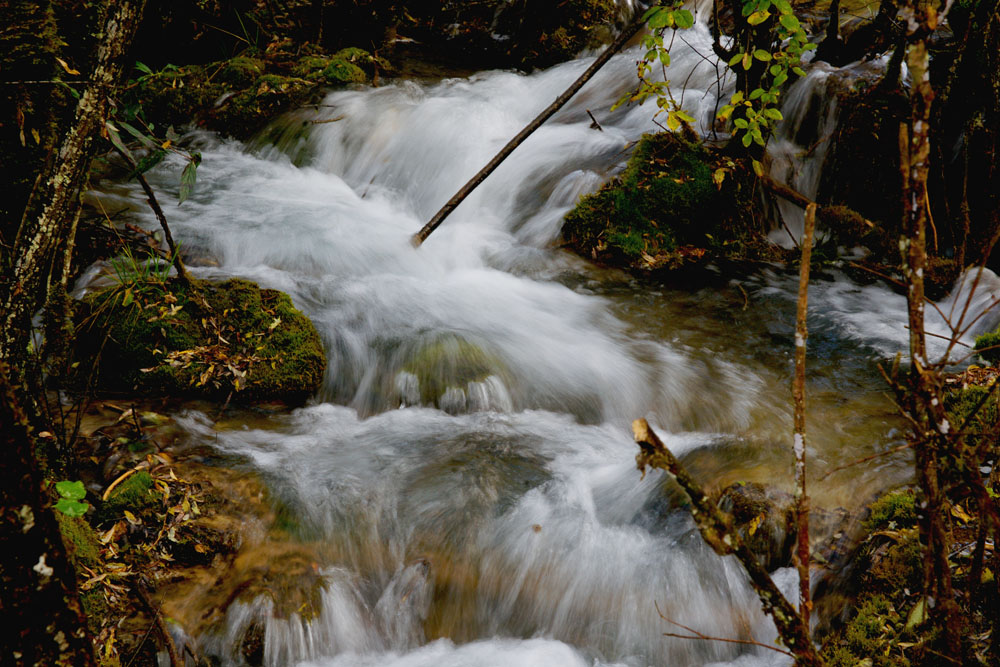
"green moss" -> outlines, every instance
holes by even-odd
[[[228,84],[237,88],[245,88],[253,84],[265,72],[265,62],[261,59],[239,56],[224,62],[215,77],[217,81]]]
[[[914,493],[910,488],[885,494],[870,505],[868,517],[863,521],[864,530],[869,533],[887,529],[893,529],[913,526],[916,521],[916,498]]]
[[[947,411],[949,420],[956,429],[964,427],[968,434],[966,441],[970,447],[975,448],[980,446],[982,438],[982,433],[989,433],[996,424],[1000,414],[998,410],[998,402],[1000,395],[995,392],[991,395],[989,387],[979,386],[970,386],[946,394],[944,403]],[[1000,334],[997,341],[1000,343]]]
[[[85,303],[92,314],[81,334],[82,354],[99,354],[97,380],[99,389],[159,395],[189,395],[223,399],[233,393],[235,399],[301,401],[316,392],[321,382],[326,361],[319,335],[312,323],[294,307],[289,297],[279,291],[262,289],[250,281],[235,279],[219,284],[197,282],[209,310],[179,283],[132,286],[133,302],[122,307],[121,286],[91,295]]]
[[[978,336],[975,340],[975,348],[981,357],[992,365],[996,365],[1000,358],[1000,331],[995,331]]]
[[[67,553],[75,569],[79,570],[81,566],[93,567],[100,562],[100,543],[91,526],[82,517],[70,517],[58,511],[54,511]]]
[[[469,383],[481,381],[491,375],[502,372],[502,366],[498,359],[487,354],[478,346],[456,336],[445,336],[425,346],[405,365],[403,370],[415,376],[419,384],[421,401],[425,404],[437,404],[444,393],[450,388],[456,388],[464,391]]]
[[[162,71],[143,78],[139,81],[136,91],[137,98],[142,107],[144,115],[158,127],[173,125],[180,126],[195,122],[198,112],[212,107],[216,101],[225,91],[226,87],[222,84],[209,79],[208,68],[193,65],[175,69]]]
[[[111,522],[121,519],[126,510],[135,514],[152,505],[156,504],[158,497],[152,490],[153,486],[153,479],[147,471],[139,471],[130,475],[115,488],[110,496],[102,505],[95,515],[97,523]]]
[[[323,71],[323,76],[326,82],[332,84],[363,83],[367,80],[367,76],[363,70],[355,64],[343,59],[335,58],[331,62]]]
[[[867,575],[868,579],[881,590],[893,593],[906,589],[919,590],[923,582],[922,549],[916,528],[900,531],[898,540],[889,545],[879,559],[872,563]]]
[[[597,192],[586,196],[566,216],[563,231],[565,241],[584,255],[614,264],[625,264],[638,268],[658,268],[662,265],[679,265],[691,257],[702,258],[706,249],[723,257],[741,253],[750,240],[751,230],[762,238],[754,220],[755,207],[749,194],[751,190],[730,159],[724,171],[729,174],[718,187],[713,179],[717,159],[699,144],[690,142],[672,132],[644,136],[635,149],[624,172]]]

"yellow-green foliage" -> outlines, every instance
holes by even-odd
[[[234,400],[256,400],[279,399],[292,402],[303,400],[318,390],[327,360],[317,331],[309,319],[295,309],[286,293],[260,288],[250,281],[234,279],[218,284],[198,281],[197,285],[210,309],[206,310],[180,283],[133,285],[131,301],[127,306],[120,287],[93,294],[84,302],[92,314],[81,331],[81,354],[98,357],[97,382],[100,390],[159,395],[188,395],[225,399],[232,391]]]
[[[115,521],[121,518],[126,510],[136,514],[140,512],[145,508],[156,503],[159,497],[152,491],[153,479],[147,471],[139,471],[132,474],[118,485],[96,513],[96,522],[101,523],[107,521]]]

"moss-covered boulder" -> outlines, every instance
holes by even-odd
[[[623,173],[595,193],[586,196],[566,215],[562,236],[567,244],[581,254],[608,264],[644,270],[669,269],[717,258],[759,257],[774,251],[762,226],[758,198],[754,196],[753,174],[748,165],[735,161],[676,134],[670,132],[644,136],[637,145]]]
[[[234,279],[218,284],[196,281],[197,293],[178,283],[141,282],[123,283],[87,296],[82,305],[80,355],[94,361],[96,385],[100,391],[199,397],[248,401],[279,399],[288,402],[301,401],[318,391],[327,362],[320,338],[311,321],[295,308],[287,295],[276,290],[262,289],[247,280]]]
[[[498,358],[484,351],[481,347],[456,336],[444,336],[419,347],[395,378],[396,390],[402,402],[410,404],[432,405],[451,412],[464,412],[469,406],[470,400],[474,402],[476,385],[484,383],[492,376],[503,376],[506,368]],[[481,393],[488,394],[487,388],[483,384]],[[476,404],[476,408],[484,408],[489,406]]]
[[[325,88],[364,83],[372,79],[376,71],[387,71],[389,63],[358,48],[348,48],[330,56],[313,53],[297,56],[281,51],[270,53],[250,51],[225,61],[179,67],[167,67],[160,71],[139,77],[135,90],[135,101],[140,105],[142,114],[156,126],[199,124],[224,134],[242,139],[250,137],[280,113],[315,100]]]

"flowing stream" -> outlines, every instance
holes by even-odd
[[[199,639],[202,649],[228,664],[242,664],[239,639],[251,624],[263,628],[264,664],[327,667],[382,665],[770,665],[781,656],[755,646],[664,637],[675,630],[657,612],[710,636],[773,642],[776,634],[734,560],[718,558],[703,544],[673,488],[656,471],[639,478],[629,424],[644,416],[712,489],[740,480],[757,480],[790,490],[792,465],[790,399],[796,277],[776,269],[681,290],[642,283],[619,272],[601,269],[557,248],[561,218],[581,194],[594,190],[625,161],[630,145],[654,126],[651,106],[607,110],[634,80],[635,50],[617,57],[565,108],[515,152],[418,250],[408,240],[456,189],[589,64],[587,57],[529,75],[495,71],[460,79],[392,82],[382,88],[332,92],[319,107],[288,114],[251,147],[203,134],[190,135],[205,155],[195,194],[180,207],[163,198],[176,237],[216,262],[193,268],[201,278],[240,276],[286,291],[319,328],[330,358],[325,384],[313,403],[288,415],[217,425],[198,412],[178,416],[193,442],[205,442],[259,471],[311,540],[324,543],[322,613],[314,618],[276,614],[272,598],[235,601],[223,622]],[[889,290],[829,274],[816,278],[810,299],[809,449],[814,505],[855,507],[910,476],[906,455],[887,456],[818,479],[832,468],[898,445],[899,427],[875,366],[906,346],[904,300]],[[683,106],[703,120],[715,106],[716,69],[695,52],[711,53],[709,32],[699,23],[674,50],[671,78],[687,82]],[[175,194],[178,164],[168,164],[151,174],[155,186]],[[102,196],[141,202],[132,186],[116,186]],[[794,572],[778,572],[781,585],[794,591]],[[590,128],[589,108],[604,130]]]

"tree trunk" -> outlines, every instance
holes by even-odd
[[[32,451],[32,430],[27,417],[18,402],[17,395],[21,390],[8,382],[7,367],[0,361],[0,423],[5,425],[0,431],[0,528],[0,542],[5,552],[0,565],[0,664],[83,666],[93,665],[92,645],[77,596],[75,576],[68,561],[53,511],[42,488],[42,479]]]
[[[9,274],[0,289],[0,360],[8,363],[14,385],[19,385],[27,352],[32,317],[44,302],[47,278],[58,249],[67,243],[79,203],[79,195],[89,170],[94,138],[99,135],[107,118],[108,96],[122,76],[124,56],[130,46],[146,0],[121,0],[106,6],[107,18],[98,43],[97,61],[86,88],[78,103],[73,126],[63,140],[53,164],[41,176],[30,198],[10,256]]]

